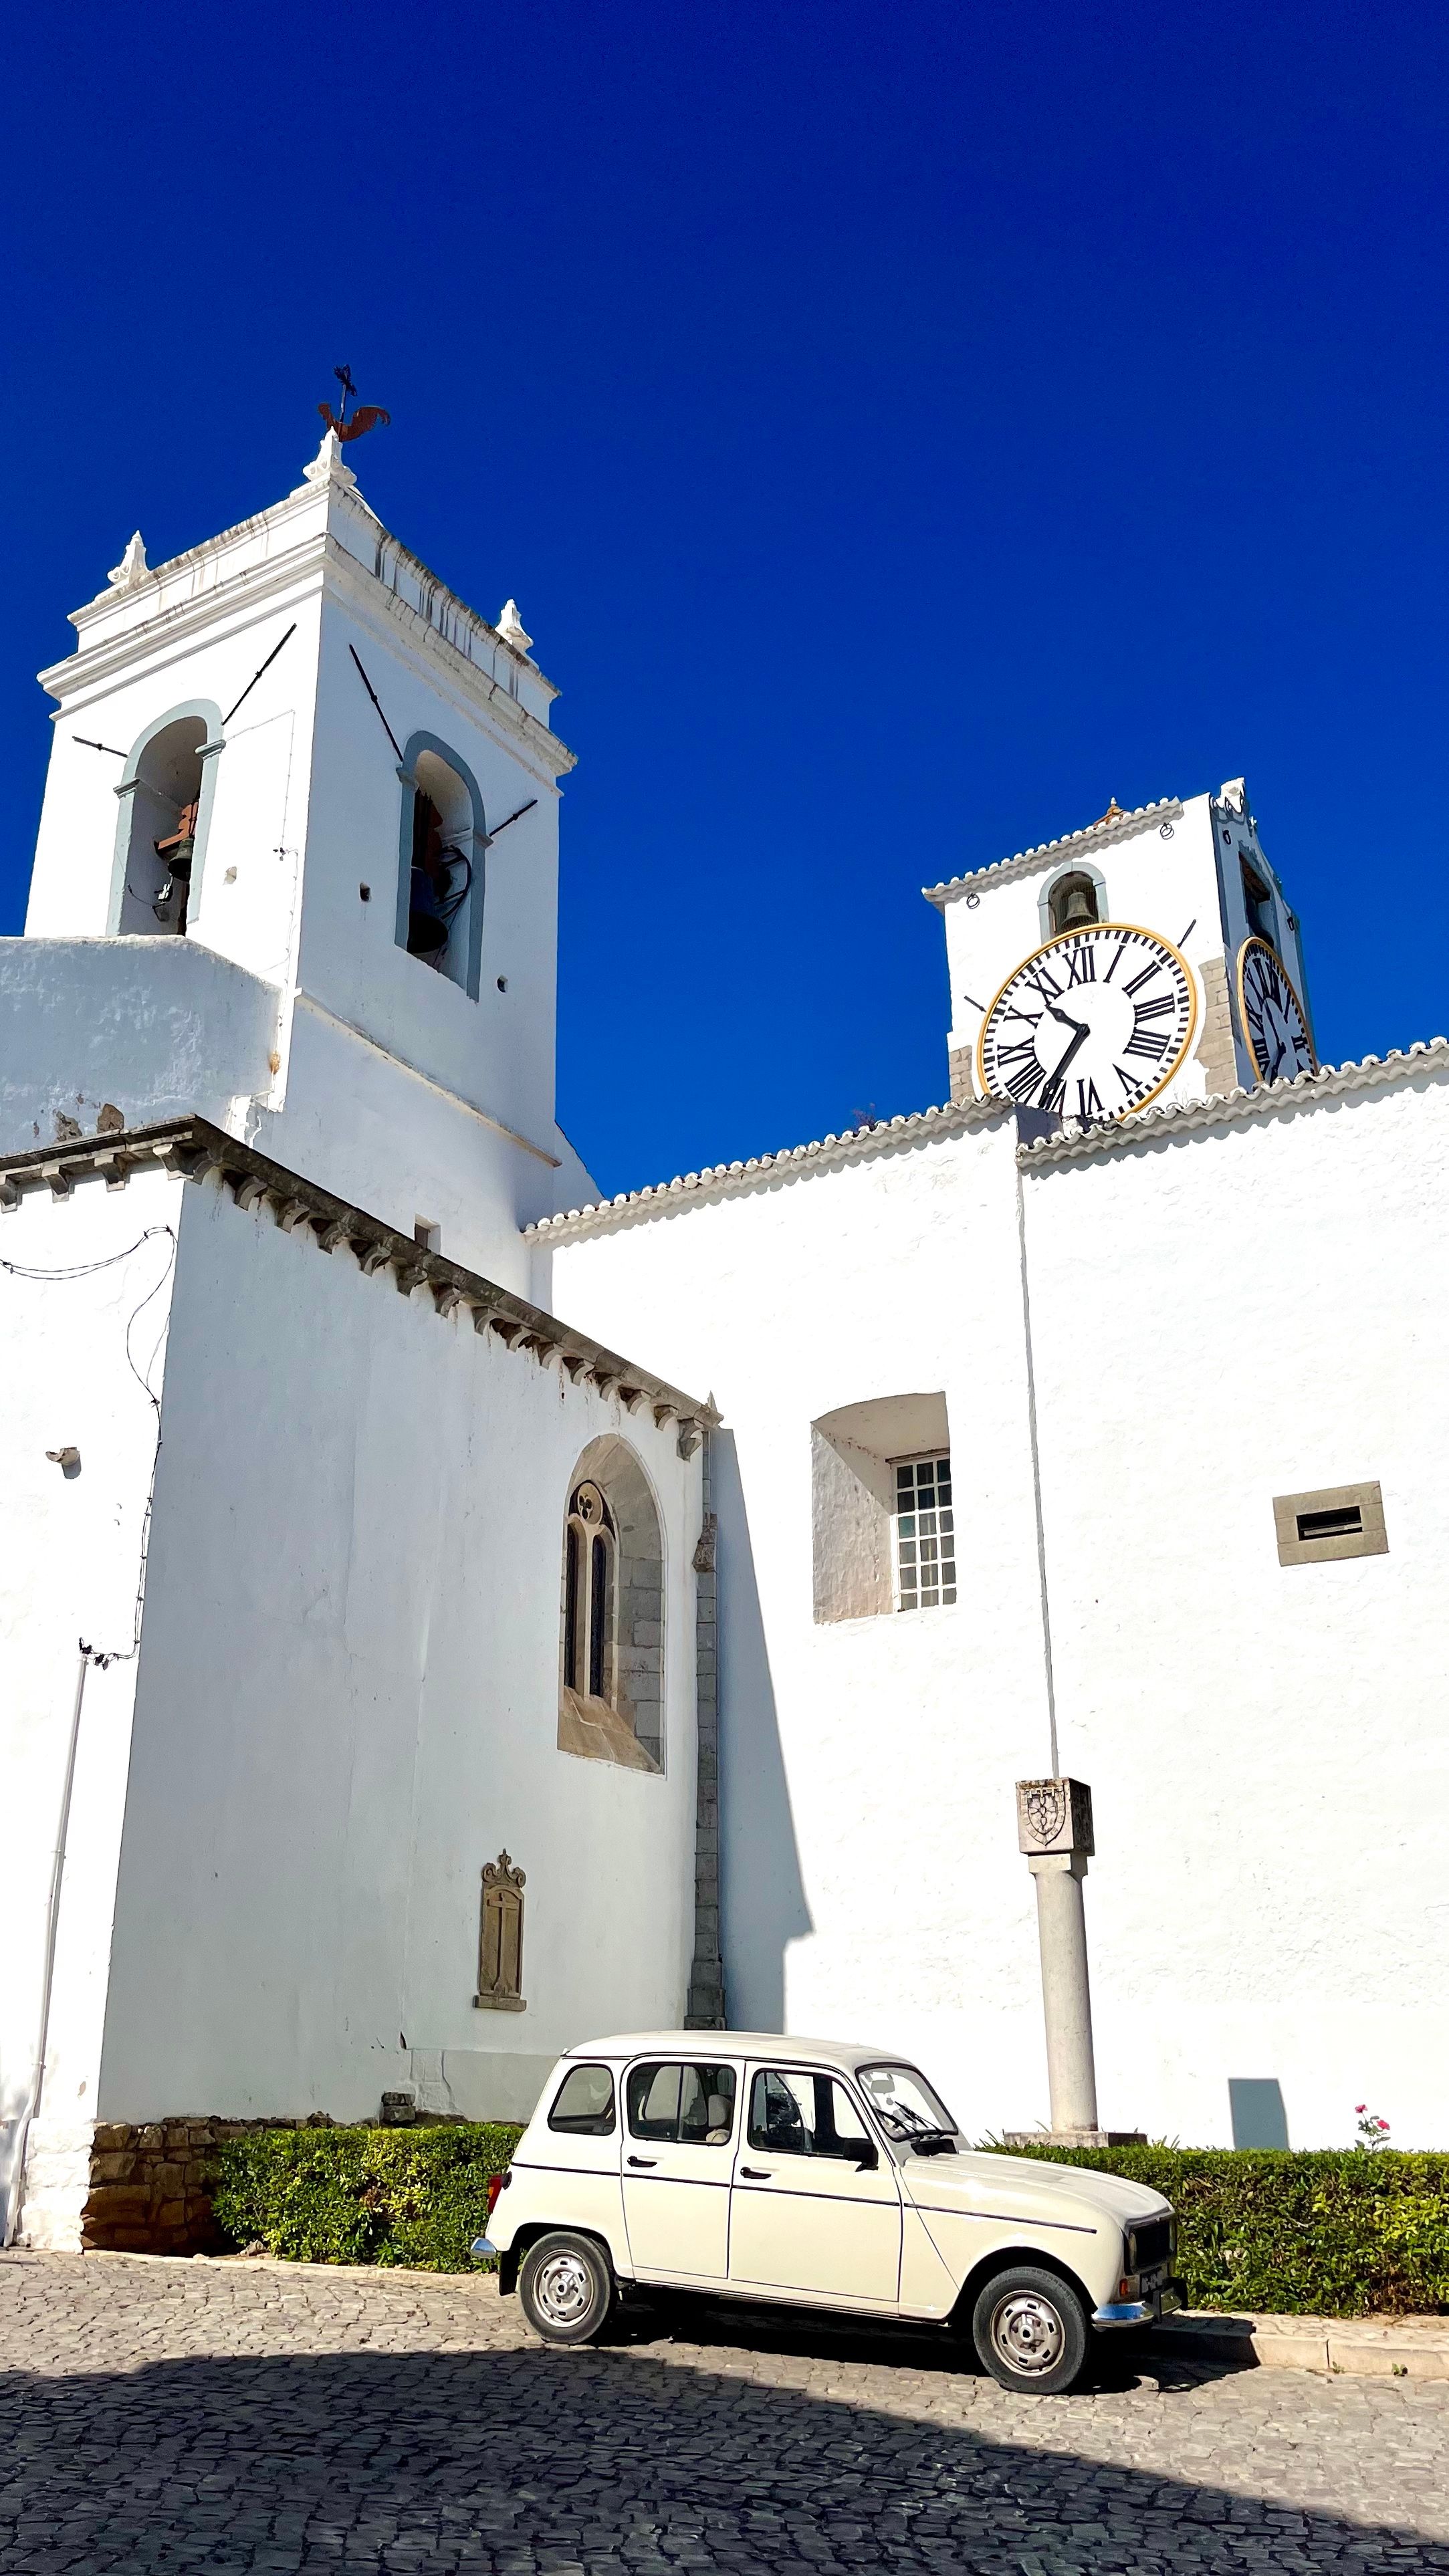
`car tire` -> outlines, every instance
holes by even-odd
[[[571,2232],[555,2231],[537,2240],[523,2255],[518,2273],[518,2293],[524,2314],[535,2333],[550,2344],[577,2345],[595,2340],[603,2331],[615,2306],[615,2281],[606,2252],[593,2239]]]
[[[1015,2392],[1042,2395],[1064,2394],[1078,2385],[1085,2374],[1090,2347],[1089,2322],[1080,2297],[1062,2278],[1044,2269],[1024,2266],[1002,2271],[987,2282],[977,2298],[972,2316],[973,2341],[980,2361],[1001,2386]]]

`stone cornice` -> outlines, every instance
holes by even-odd
[[[1105,819],[1071,833],[939,884],[921,889],[925,899],[940,909],[989,883],[994,885],[1040,871],[1070,858],[1085,857],[1152,829],[1177,822],[1185,810],[1181,799],[1165,798],[1140,808]]]
[[[1314,1109],[1331,1100],[1388,1089],[1428,1074],[1438,1079],[1449,1074],[1449,1040],[1437,1037],[1388,1054],[1302,1074],[1297,1078],[1192,1101],[1166,1104],[1145,1109],[1120,1125],[1080,1127],[1069,1119],[1058,1135],[1017,1147],[1018,1162],[1025,1171],[1158,1145],[1232,1124],[1252,1123]]]
[[[728,1197],[739,1196],[776,1181],[802,1179],[905,1146],[911,1147],[1002,1121],[1013,1115],[1010,1103],[988,1098],[930,1108],[785,1150],[678,1176],[670,1181],[538,1221],[522,1230],[526,1239],[547,1247]]]
[[[535,766],[553,779],[575,766],[575,757],[549,727],[498,680],[498,665],[521,673],[550,700],[559,694],[554,683],[386,528],[349,479],[301,486],[271,508],[146,571],[126,591],[111,587],[71,615],[79,637],[76,653],[38,674],[42,687],[63,702],[84,702],[84,694],[155,651],[172,652],[234,605],[241,622],[250,622],[258,607],[330,574],[347,582],[354,602],[379,603],[476,709],[501,721],[505,733],[528,745]],[[165,591],[210,567],[214,579],[163,606]],[[260,560],[228,566],[225,558],[264,544],[269,550]],[[396,577],[403,572],[427,607],[408,600]],[[472,652],[474,638],[486,647],[492,670]],[[117,621],[89,642],[87,629]],[[154,601],[150,614],[126,614]]]
[[[107,687],[119,673],[140,662],[168,658],[185,649],[197,632],[251,624],[267,609],[288,606],[329,582],[344,592],[353,611],[401,629],[410,647],[430,663],[476,720],[493,723],[504,741],[551,787],[576,764],[573,752],[502,684],[325,529],[317,525],[284,554],[238,570],[219,587],[178,600],[143,623],[122,628],[38,673],[39,684],[70,712],[84,707],[90,695]],[[497,653],[516,663],[512,649],[498,638]]]
[[[384,1225],[381,1221],[226,1135],[206,1119],[190,1118],[76,1140],[0,1158],[0,1209],[16,1209],[28,1193],[48,1191],[55,1199],[67,1199],[82,1182],[122,1188],[134,1173],[161,1168],[197,1183],[213,1176],[244,1210],[269,1212],[279,1229],[329,1254],[346,1244],[368,1278],[387,1273],[405,1297],[424,1289],[439,1316],[466,1311],[476,1333],[491,1334],[540,1365],[555,1365],[569,1382],[590,1384],[630,1413],[647,1411],[660,1429],[674,1422],[681,1456],[693,1455],[704,1429],[718,1422],[719,1413],[518,1296]]]
[[[39,685],[65,705],[83,704],[87,694],[108,683],[119,671],[154,654],[161,658],[185,646],[199,627],[217,628],[219,606],[231,610],[237,627],[254,622],[259,610],[317,586],[323,563],[323,541],[319,531],[306,544],[268,561],[239,571],[221,588],[180,600],[140,625],[126,627],[92,644],[80,643],[75,653],[37,673]]]
[[[576,756],[555,733],[399,593],[381,581],[333,538],[327,539],[327,569],[347,595],[353,609],[375,620],[399,625],[410,646],[433,664],[478,721],[492,721],[550,787],[576,765]],[[500,639],[498,651],[506,655],[511,651]]]

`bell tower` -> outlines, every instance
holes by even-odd
[[[23,943],[0,943],[0,980],[23,944],[27,989],[48,980],[55,1082],[39,1062],[34,1117],[0,1149],[29,1144],[53,1114],[85,1127],[94,1105],[118,1107],[127,1125],[198,1110],[393,1224],[427,1224],[454,1257],[524,1276],[516,1228],[592,1189],[553,1119],[559,787],[573,757],[550,730],[553,697],[512,599],[490,625],[390,534],[363,497],[333,425],[297,487],[268,510],[156,567],[136,534],[98,597],[74,613],[76,652],[40,676],[58,707]]]
[[[1264,1069],[1255,1058],[1254,969],[1249,967],[1246,1011],[1239,977],[1256,942],[1301,1004],[1306,1040],[1300,1057],[1311,1061],[1312,1029],[1298,920],[1263,849],[1243,778],[1190,800],[1167,798],[1128,812],[1112,801],[1098,821],[1069,834],[922,891],[944,918],[953,1012],[948,1039],[951,1098],[967,1100],[982,1090],[979,1033],[1001,988],[1046,943],[1100,923],[1130,924],[1177,949],[1190,977],[1193,1035],[1159,1101],[1183,1101],[1253,1086],[1284,1068],[1276,1050]]]

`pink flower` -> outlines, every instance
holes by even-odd
[[[1364,2113],[1366,2109],[1366,2103],[1361,2103],[1355,2106],[1356,2112],[1360,2114]]]

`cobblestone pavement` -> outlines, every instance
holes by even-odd
[[[1449,2385],[1212,2368],[1153,2357],[1144,2372],[1119,2351],[1112,2380],[1071,2400],[1012,2399],[970,2370],[945,2340],[694,2305],[640,2321],[604,2350],[557,2353],[534,2344],[490,2281],[262,2265],[14,2254],[0,2258],[0,2565],[6,2576],[65,2570],[479,2570],[494,2576],[670,2576],[671,2571],[991,2570],[991,2576],[1066,2576],[1076,2570],[1243,2576],[1282,2570],[1449,2571]]]

